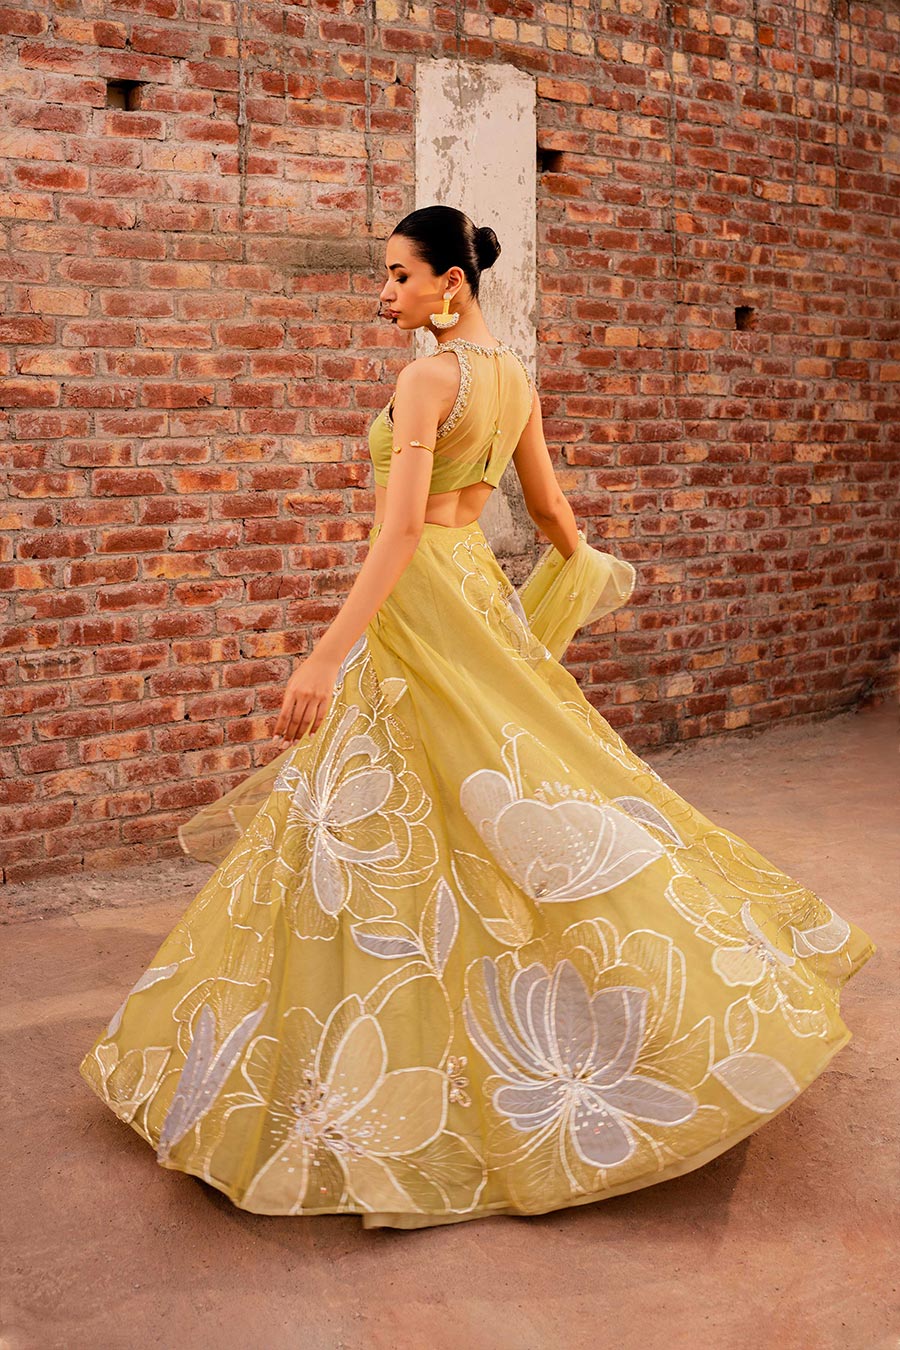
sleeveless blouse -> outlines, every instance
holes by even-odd
[[[531,415],[534,384],[519,354],[505,343],[490,348],[461,338],[442,341],[431,357],[453,350],[460,364],[460,385],[452,409],[437,429],[429,494],[450,491],[484,480],[496,488]],[[368,444],[376,484],[387,486],[394,438],[392,415],[395,393],[370,426]]]

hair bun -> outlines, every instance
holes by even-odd
[[[501,246],[493,229],[488,226],[482,226],[475,231],[475,244],[480,270],[484,270],[492,266],[501,251]]]

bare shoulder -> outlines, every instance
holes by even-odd
[[[420,386],[429,384],[436,385],[446,384],[448,380],[458,373],[458,364],[452,353],[434,352],[414,359],[401,369],[399,377]]]
[[[397,387],[413,393],[418,397],[435,400],[439,403],[445,403],[448,397],[454,396],[460,380],[459,366],[450,353],[433,353],[414,359],[401,369],[397,378]]]

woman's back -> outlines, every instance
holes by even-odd
[[[476,520],[490,491],[498,485],[531,414],[534,385],[519,355],[504,342],[490,348],[458,337],[443,342],[427,359],[447,359],[447,352],[454,352],[458,366],[458,386],[452,406],[437,428],[431,484],[425,517],[426,521],[454,526]],[[376,488],[375,524],[382,518],[393,447],[392,396],[369,429],[369,452],[373,463]]]

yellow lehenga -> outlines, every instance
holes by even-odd
[[[699,813],[624,743],[559,661],[574,630],[629,598],[635,570],[580,540],[566,561],[551,547],[519,591],[507,579],[478,522],[456,528],[427,523],[412,561],[344,662],[324,724],[181,828],[182,845],[218,865],[78,1066],[95,1093],[155,1149],[159,1165],[200,1177],[247,1211],[276,1215],[359,1213],[364,1227],[417,1228],[499,1214],[535,1214],[601,1200],[699,1167],[774,1117],[815,1079],[852,1036],[840,1015],[840,989],[876,950],[869,936],[736,835]],[[531,382],[514,352],[453,340],[461,366],[460,393],[437,437],[434,482],[499,481],[530,410]],[[377,481],[387,481],[392,436],[389,403],[373,424],[369,442]]]

